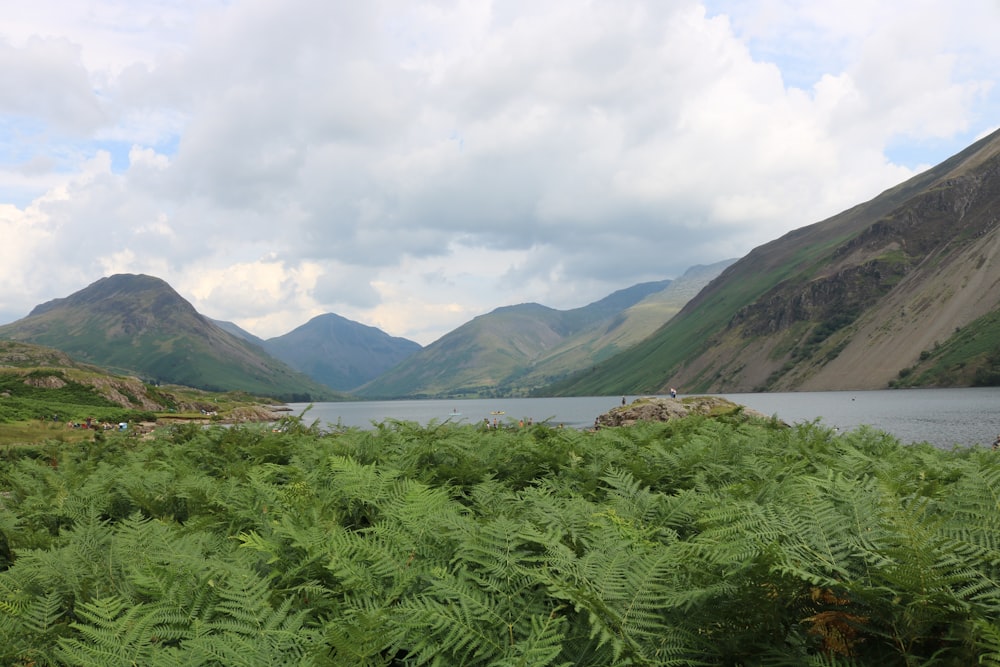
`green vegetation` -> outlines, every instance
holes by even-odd
[[[710,286],[678,314],[645,340],[583,372],[538,391],[537,395],[612,395],[620,393],[655,393],[662,390],[665,382],[686,362],[693,360],[716,343],[728,324],[741,308],[753,302],[784,281],[807,282],[827,255],[845,239],[844,235],[811,245],[798,245],[789,250],[785,260],[775,265],[757,265],[752,254],[743,260],[741,272],[733,273],[726,282]],[[690,391],[701,391],[711,381],[705,377],[703,382],[686,387]]]
[[[1000,309],[987,314],[958,330],[944,343],[935,345],[933,349],[922,351],[917,365],[901,370],[898,379],[891,383],[891,387],[966,386],[1000,386]]]
[[[690,417],[682,420],[588,433],[542,426],[507,430],[478,430],[472,426],[386,422],[369,431],[335,429],[327,434],[300,418],[285,419],[278,429],[181,425],[145,444],[113,434],[95,443],[8,449],[0,475],[0,663],[19,666],[326,665],[1000,665],[1000,513],[1000,456],[984,448],[944,451],[925,445],[904,446],[868,428],[840,436],[815,423],[785,429],[776,423]]]
[[[80,373],[61,369],[35,369],[25,373],[11,372],[0,372],[0,425],[33,420],[50,421],[81,421],[91,416],[99,421],[119,422],[136,419],[155,418],[147,411],[127,409],[111,401],[92,386],[79,381]],[[5,429],[0,429],[0,442],[5,440]]]
[[[269,356],[260,348],[226,332],[203,317],[165,282],[149,276],[117,275],[102,279],[68,297],[38,306],[28,317],[0,327],[1,352],[14,341],[55,348],[78,360],[125,375],[137,375],[150,382],[183,385],[216,392],[239,390],[283,400],[327,400],[340,395]]]
[[[44,442],[59,443],[67,443],[93,439],[97,431],[85,429],[71,428],[65,423],[41,420],[32,420],[0,424],[0,447],[5,447]]]
[[[679,280],[638,284],[580,308],[561,311],[534,304],[523,304],[500,308],[476,318],[441,338],[356,391],[365,398],[395,398],[519,397],[545,391],[547,387],[612,356],[644,339],[672,317],[729,262],[721,262],[711,267],[692,268]]]
[[[263,399],[241,392],[213,393],[181,386],[153,386],[132,378],[111,375],[95,367],[73,362],[69,357],[52,349],[0,340],[0,424],[0,446],[21,445],[48,441],[73,442],[100,437],[94,430],[69,427],[90,422],[113,424],[124,422],[168,422],[181,419],[212,420],[234,419],[239,421],[266,418],[270,413],[262,404]]]

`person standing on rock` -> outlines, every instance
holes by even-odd
[[[677,397],[677,391],[675,388],[671,387],[669,391],[670,391],[670,395],[672,399]]]

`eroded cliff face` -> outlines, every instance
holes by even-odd
[[[854,320],[864,309],[875,303],[890,290],[909,270],[908,264],[887,258],[872,260],[858,266],[848,266],[833,274],[819,277],[799,284],[784,284],[760,300],[741,309],[730,321],[729,328],[738,330],[742,337],[751,338],[779,333],[801,322],[817,323],[818,328],[838,329]]]
[[[713,392],[883,388],[936,344],[944,343],[959,328],[1000,307],[1000,156],[978,162],[974,168],[947,176],[861,231],[818,256],[814,265],[804,267],[753,302],[739,309],[708,351],[686,365],[668,384],[693,386]]]

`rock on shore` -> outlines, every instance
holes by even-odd
[[[768,415],[723,398],[714,396],[694,396],[681,399],[673,398],[647,397],[638,398],[628,405],[614,408],[596,418],[596,425],[606,427],[631,425],[639,421],[667,421],[695,414],[710,416],[741,416],[747,418],[770,419]]]
[[[279,420],[283,415],[273,407],[261,405],[254,406],[242,406],[234,408],[230,411],[228,418],[222,421],[229,423],[262,422],[269,422]]]

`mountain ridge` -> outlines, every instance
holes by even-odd
[[[727,269],[648,340],[585,373],[547,388],[554,394],[642,392],[659,394],[672,385],[698,392],[777,391],[884,388],[888,386],[966,386],[978,368],[991,367],[1000,352],[994,347],[978,350],[964,343],[968,358],[952,360],[967,370],[945,369],[936,360],[940,348],[956,349],[955,331],[995,312],[1000,302],[1000,272],[998,228],[1000,217],[1000,132],[995,132],[945,161],[865,202],[819,222],[799,228],[755,249]]]
[[[43,344],[115,372],[138,375],[150,381],[186,385],[214,391],[236,389],[270,393],[285,400],[313,400],[330,388],[345,391],[370,385],[412,355],[423,351],[418,344],[331,313],[320,315],[284,335],[264,340],[230,322],[216,321],[201,314],[161,279],[143,274],[118,274],[100,279],[69,296],[52,299],[34,307],[26,318],[0,327],[0,337]],[[643,320],[666,317],[681,306],[668,288],[690,289],[691,277],[706,267],[693,267],[680,279],[648,282],[620,289],[587,305],[562,311],[535,303],[502,306],[462,326],[475,332],[477,350],[460,352],[476,358],[462,367],[481,370],[476,382],[456,385],[453,364],[458,347],[448,333],[438,344],[448,361],[431,372],[437,385],[431,389],[446,395],[503,391],[512,386],[521,394],[590,361],[593,354],[608,356],[636,335],[632,319]],[[200,375],[191,368],[219,365],[205,362],[203,346],[224,348],[255,376],[251,381],[230,369]],[[282,380],[264,379],[263,357],[284,366]],[[392,396],[424,394],[392,387],[385,392]],[[296,380],[287,373],[307,375],[311,380]],[[399,382],[398,374],[387,382]]]
[[[64,351],[75,359],[114,371],[137,375],[151,381],[182,385],[213,391],[239,390],[286,400],[337,397],[337,393],[267,355],[262,349],[227,332],[199,313],[163,280],[143,274],[117,274],[103,278],[66,297],[51,300],[35,307],[25,318],[0,327],[0,338],[43,345]]]
[[[645,336],[680,309],[685,302],[733,259],[705,267],[693,267],[679,279],[640,283],[614,292],[585,306],[566,310],[559,310],[535,303],[501,306],[458,327],[413,355],[386,373],[358,389],[356,393],[363,398],[410,398],[530,395],[539,388],[584,367]]]

